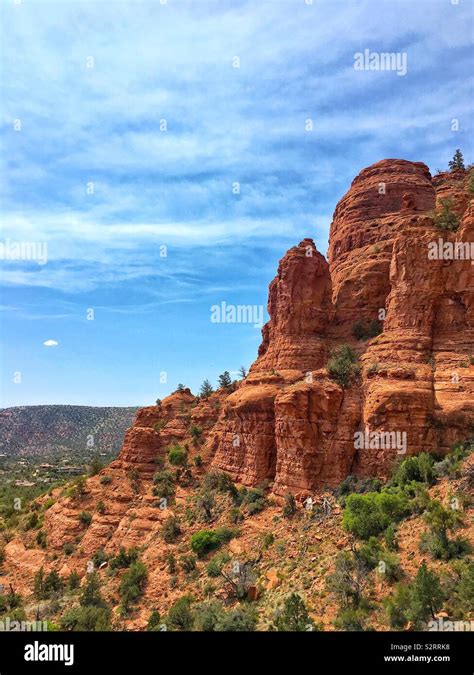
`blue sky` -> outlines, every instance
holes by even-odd
[[[55,403],[102,405],[150,404],[183,382],[196,390],[206,377],[214,382],[224,369],[232,371],[255,360],[261,331],[251,324],[220,324],[209,321],[213,304],[266,305],[268,285],[285,250],[309,235],[324,254],[334,207],[360,169],[387,156],[427,162],[432,172],[444,167],[458,146],[472,163],[473,116],[472,2],[444,0],[313,0],[188,0],[51,2],[3,0],[1,4],[2,38],[1,65],[1,242],[47,242],[48,262],[1,260],[1,406]],[[355,71],[354,54],[362,50],[406,52],[408,69],[405,77],[391,71]],[[452,119],[459,119],[459,131],[452,131]],[[304,129],[307,119],[313,120],[313,131]],[[56,340],[57,346],[43,346],[46,340]],[[87,320],[88,309],[94,309],[94,320]],[[14,120],[21,120],[21,130],[14,130]]]

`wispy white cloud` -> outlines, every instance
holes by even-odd
[[[207,274],[212,247],[215,258],[214,275],[224,277],[237,247],[255,241],[278,246],[294,243],[303,235],[315,235],[323,248],[332,209],[358,169],[385,156],[401,155],[439,165],[454,145],[469,144],[472,81],[466,77],[471,36],[468,29],[469,7],[431,0],[428,14],[425,2],[364,0],[354,3],[317,0],[310,6],[299,0],[261,1],[170,0],[166,3],[131,1],[123,2],[13,3],[3,9],[4,96],[1,111],[4,166],[2,236],[48,243],[48,263],[39,270],[20,265],[5,266],[3,279],[9,286],[54,288],[71,292],[151,278],[167,280],[171,303],[189,297],[189,290]],[[407,51],[409,72],[404,79],[391,73],[353,71],[353,54],[364,48]],[[450,129],[451,118],[459,117],[462,133],[456,139]],[[22,132],[13,132],[12,121],[21,118]],[[160,245],[170,248],[167,259],[159,258]],[[314,131],[305,132],[305,119],[313,119]],[[240,58],[240,68],[231,67],[234,56]],[[234,183],[240,183],[240,195],[233,194]],[[216,247],[225,247],[225,258],[220,257]],[[93,183],[94,194],[88,194],[87,184]],[[164,118],[168,130],[159,130]],[[86,67],[92,56],[94,68]]]

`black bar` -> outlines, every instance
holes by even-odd
[[[221,673],[234,669],[241,670],[243,675],[260,667],[265,674],[271,667],[288,669],[292,672],[325,673],[332,675],[341,672],[356,673],[421,673],[470,675],[474,672],[472,655],[473,632],[383,632],[344,633],[338,632],[278,633],[244,633],[110,632],[106,633],[40,632],[0,632],[0,675],[17,675],[25,673],[111,673],[155,673],[175,667],[181,669],[188,666],[191,673],[214,670]],[[74,662],[70,665],[52,661],[25,661],[25,646],[35,644],[74,645]],[[397,657],[396,661],[385,658]]]

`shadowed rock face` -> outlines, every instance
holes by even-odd
[[[199,402],[188,390],[174,393],[158,406],[141,410],[126,436],[123,449],[112,469],[127,472],[136,467],[145,476],[153,471],[157,458],[173,442],[190,442],[190,423],[203,428],[204,450],[215,469],[228,472],[234,480],[250,486],[269,480],[276,494],[301,493],[339,484],[348,474],[385,477],[400,454],[424,451],[446,452],[455,440],[466,438],[474,429],[474,304],[474,267],[469,260],[429,259],[429,245],[440,238],[453,244],[473,241],[474,220],[465,171],[440,174],[432,181],[427,165],[399,160],[384,160],[362,171],[336,207],[330,231],[329,264],[309,238],[287,251],[269,288],[268,312],[271,320],[264,326],[258,356],[246,379],[231,393],[222,390]],[[359,354],[361,375],[345,390],[328,377],[326,366],[333,348],[347,342]],[[392,445],[356,447],[354,434],[363,431],[406,435],[403,447]],[[456,233],[434,227],[433,212],[441,209],[441,200],[449,199],[461,222]],[[380,334],[370,339],[355,339],[354,322],[375,325]]]

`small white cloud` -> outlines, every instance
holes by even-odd
[[[43,345],[47,347],[53,347],[58,346],[58,342],[55,340],[51,339],[44,341]]]

